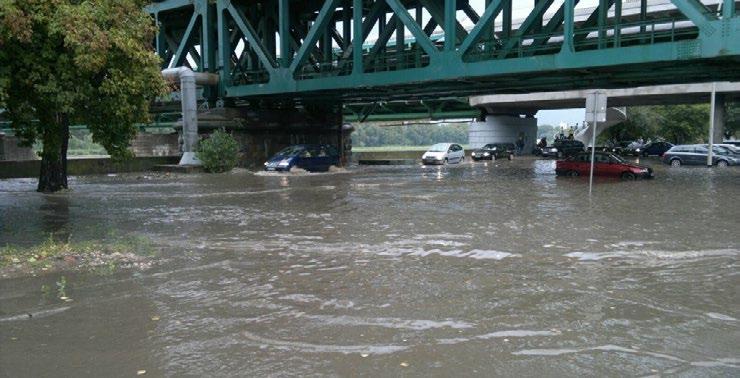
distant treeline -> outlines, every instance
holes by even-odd
[[[392,145],[399,146],[420,146],[431,145],[436,143],[445,142],[464,144],[468,144],[468,137],[469,123],[442,124],[420,125],[392,126],[380,126],[368,123],[364,124],[355,125],[356,130],[352,135],[353,146],[362,147],[376,147]]]

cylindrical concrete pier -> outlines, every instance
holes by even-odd
[[[523,152],[527,154],[532,152],[536,143],[537,133],[537,118],[526,118],[509,115],[487,115],[485,122],[472,122],[469,129],[469,142],[470,148],[479,148],[488,143],[516,143],[519,137],[523,135],[525,144]]]

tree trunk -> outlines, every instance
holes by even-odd
[[[45,128],[42,139],[43,143],[41,166],[37,191],[47,193],[56,192],[60,190],[68,188],[67,175],[67,153],[69,137],[69,117],[65,114],[60,114],[55,117],[55,123]]]

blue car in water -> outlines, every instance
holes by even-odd
[[[264,164],[266,171],[288,171],[294,167],[300,168],[309,171],[328,171],[331,166],[338,166],[340,162],[338,150],[334,146],[323,144],[301,144],[288,147],[282,150],[275,155]]]

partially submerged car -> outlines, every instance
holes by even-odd
[[[652,142],[645,145],[641,148],[636,149],[634,152],[634,156],[641,156],[645,157],[650,156],[661,156],[667,151],[671,149],[674,145],[668,142],[662,141],[657,142]]]
[[[475,150],[471,154],[471,156],[474,161],[485,160],[494,160],[503,158],[507,158],[508,160],[512,160],[514,153],[515,147],[513,143],[491,143],[487,144],[480,148]]]
[[[675,146],[665,153],[662,158],[663,162],[672,166],[693,165],[707,165],[709,149],[707,145],[697,144],[692,145],[679,145]],[[740,165],[740,158],[728,149],[716,146],[713,147],[712,165],[723,167],[734,165]]]
[[[594,176],[605,176],[618,177],[625,180],[633,180],[637,178],[653,178],[653,169],[646,166],[630,163],[619,157],[611,153],[597,152],[594,155]],[[591,167],[591,154],[583,152],[556,162],[556,174],[560,176],[589,176]]]
[[[449,164],[464,162],[465,154],[463,147],[458,144],[450,143],[439,143],[430,147],[422,156],[422,164]]]
[[[302,144],[290,146],[277,153],[264,164],[266,171],[288,171],[295,167],[310,171],[328,171],[331,166],[338,166],[340,162],[339,154],[337,149],[331,145],[319,144]]]

